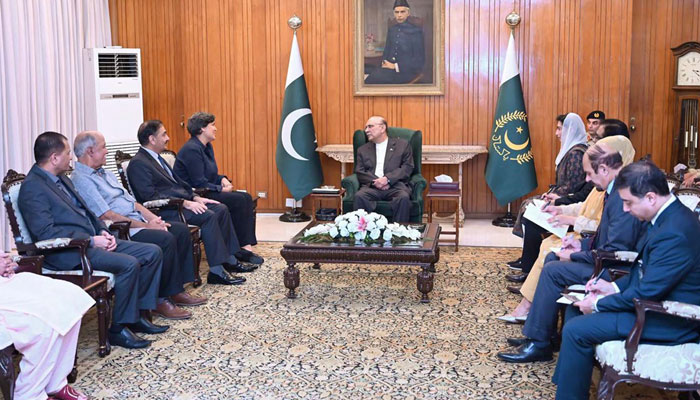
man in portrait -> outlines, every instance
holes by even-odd
[[[415,25],[410,18],[410,6],[406,0],[395,0],[393,10],[396,23],[388,28],[386,40],[381,65],[370,73],[365,80],[365,84],[396,84],[409,83],[423,72],[425,61],[425,55],[424,36],[422,27]]]

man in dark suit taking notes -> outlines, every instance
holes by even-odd
[[[590,294],[579,302],[573,304],[580,312],[569,306],[563,332],[561,350],[553,381],[557,386],[557,399],[588,399],[595,350],[595,346],[604,342],[626,338],[636,321],[633,299],[657,301],[677,301],[700,306],[700,248],[697,244],[697,239],[700,235],[700,223],[696,215],[669,192],[664,173],[650,162],[637,162],[626,167],[619,173],[617,186],[626,212],[641,220],[650,222],[646,237],[640,244],[638,258],[629,274],[613,283],[602,280],[591,280],[585,285]],[[651,312],[646,314],[646,320],[641,338],[645,341],[671,345],[695,341],[699,338],[698,324],[688,320]]]

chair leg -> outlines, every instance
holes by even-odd
[[[200,266],[202,253],[201,250],[201,242],[196,240],[193,244],[194,272],[194,276],[193,287],[198,287],[202,285],[202,280],[200,274]]]
[[[108,308],[107,293],[101,292],[98,297],[96,303],[98,318],[98,333],[99,351],[98,353],[100,357],[105,357],[111,352],[111,348],[108,342],[107,332],[108,332]]]
[[[78,372],[77,366],[78,364],[78,358],[77,353],[76,353],[74,365],[71,371],[68,375],[67,380],[69,384],[73,384],[77,380]]]
[[[13,346],[9,346],[3,349],[0,349],[0,391],[3,395],[5,399],[12,400],[14,392],[14,384],[15,374],[12,356],[14,348]]]
[[[603,367],[602,375],[601,379],[599,383],[597,397],[598,400],[613,400],[614,396],[614,391],[615,387],[620,381],[619,376],[615,370],[608,366]]]

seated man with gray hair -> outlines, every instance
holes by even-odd
[[[104,169],[107,152],[105,138],[100,132],[86,131],[77,135],[74,141],[74,152],[78,160],[71,178],[76,188],[85,201],[90,211],[103,220],[131,222],[130,234],[133,241],[156,244],[163,251],[163,266],[156,309],[152,312],[166,319],[189,319],[193,314],[177,306],[192,306],[206,303],[206,298],[189,294],[184,290],[183,284],[194,281],[192,245],[190,231],[186,224],[179,222],[165,222],[136,201],[118,182],[114,174]]]

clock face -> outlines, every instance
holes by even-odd
[[[690,52],[678,58],[678,63],[677,86],[700,86],[700,53],[696,52]]]

